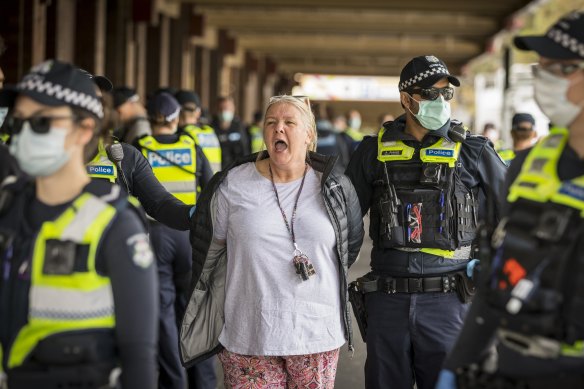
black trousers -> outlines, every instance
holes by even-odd
[[[379,292],[365,294],[365,304],[368,317],[367,344],[367,358],[365,366],[366,389],[412,389],[415,381],[418,389],[433,389],[445,358],[455,342],[468,309],[468,304],[462,304],[454,292],[445,293],[391,294]]]

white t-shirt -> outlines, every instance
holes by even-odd
[[[336,237],[321,194],[320,174],[309,168],[298,204],[294,227],[298,246],[308,257],[314,266],[316,273],[305,282],[296,274],[293,262],[294,247],[276,200],[271,181],[260,174],[253,163],[247,163],[232,169],[218,190],[216,222],[214,226],[214,238],[227,241],[227,266],[225,304],[225,324],[218,341],[229,351],[245,355],[300,355],[329,351],[340,347],[345,341],[341,304],[339,262],[336,249]],[[294,202],[302,180],[298,179],[292,182],[276,184],[281,204],[290,224]]]

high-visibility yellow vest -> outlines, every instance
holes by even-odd
[[[10,138],[10,135],[5,133],[0,133],[0,143],[2,143],[6,144]]]
[[[515,157],[516,155],[513,149],[502,149],[498,151],[497,152],[503,161],[509,166],[511,162]]]
[[[450,141],[444,138],[440,138],[435,144],[420,150],[420,160],[425,163],[442,163],[447,164],[450,168],[454,168],[459,157],[462,143]],[[412,159],[416,149],[407,145],[402,141],[398,140],[394,141],[382,141],[383,134],[386,130],[383,126],[378,135],[378,154],[377,159],[381,162],[408,161]],[[421,248],[419,251],[446,258],[455,258],[456,251],[433,248]]]
[[[97,329],[110,329],[115,327],[114,304],[110,281],[108,277],[103,277],[96,272],[95,263],[97,250],[104,232],[114,218],[116,211],[114,207],[96,196],[87,192],[80,195],[56,220],[44,222],[34,244],[31,269],[31,284],[29,294],[29,305],[28,322],[18,333],[10,350],[6,350],[8,358],[8,368],[15,368],[22,364],[41,340],[55,334],[75,331]],[[87,246],[86,271],[77,270],[69,274],[50,274],[46,269],[47,253],[47,242],[56,240]]]
[[[200,127],[193,125],[189,125],[182,128],[186,133],[194,137],[197,144],[202,150],[209,162],[214,173],[215,173],[221,170],[222,156],[220,142],[213,128],[206,125]]]
[[[86,166],[87,171],[88,175],[92,178],[97,178],[108,179],[112,183],[116,183],[117,178],[118,174],[116,165],[109,159],[103,143],[103,139],[100,139],[98,145],[98,152],[96,156]]]
[[[249,129],[251,140],[251,152],[254,153],[261,151],[265,148],[264,145],[263,133],[263,129],[260,127],[256,125],[252,125]]]
[[[561,181],[557,173],[557,168],[560,158],[567,143],[569,132],[567,128],[551,128],[549,135],[535,145],[526,158],[519,175],[511,185],[507,199],[511,204],[521,198],[540,203],[550,202],[576,209],[584,219],[584,176],[565,181]],[[565,356],[578,357],[584,357],[584,341],[579,340],[573,344],[561,344],[561,354]]]
[[[182,134],[176,143],[168,144],[160,143],[152,136],[147,136],[140,139],[139,142],[143,154],[149,162],[152,167],[154,174],[163,186],[172,194],[177,198],[187,204],[194,205],[196,202],[196,156],[195,141],[190,135]]]
[[[364,138],[364,134],[357,130],[352,128],[346,128],[348,129],[344,132],[351,137],[354,141],[359,142]]]

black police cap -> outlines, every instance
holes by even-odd
[[[455,86],[460,86],[460,81],[455,77],[450,74],[444,62],[435,56],[431,55],[416,57],[406,64],[402,70],[400,75],[399,90],[403,91],[415,86],[423,88],[429,88],[442,78],[447,78],[450,83]]]
[[[112,93],[113,95],[113,104],[114,108],[117,108],[123,104],[128,101],[138,101],[138,96],[135,89],[124,86],[125,87],[120,87],[114,88]]]
[[[513,116],[512,121],[512,128],[517,129],[519,128],[518,125],[523,122],[527,122],[531,123],[532,126],[535,125],[535,121],[534,117],[530,114],[526,113],[517,113]]]
[[[175,97],[180,104],[183,105],[187,103],[192,103],[196,105],[197,107],[201,107],[201,102],[199,97],[198,94],[193,91],[187,90],[178,90],[180,91],[176,92]]]

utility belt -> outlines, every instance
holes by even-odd
[[[118,388],[118,379],[122,371],[118,366],[114,335],[111,330],[102,330],[98,331],[83,331],[53,335],[39,342],[23,365],[15,367],[7,371],[9,389],[16,389],[41,388],[45,389],[70,388]]]
[[[470,302],[476,293],[476,289],[472,280],[468,278],[465,272],[460,271],[458,272],[430,277],[389,277],[376,275],[372,273],[367,274],[350,283],[348,288],[349,298],[363,339],[366,343],[367,323],[367,313],[365,307],[365,294],[376,292],[380,292],[389,294],[404,293],[433,293],[440,292],[445,293],[456,292],[460,301],[464,303]]]
[[[31,366],[14,368],[9,371],[7,383],[9,389],[26,389],[37,388],[50,389],[73,388],[96,389],[120,389],[121,387],[119,380],[121,373],[121,369],[116,367],[113,363],[100,363],[84,364],[65,366],[39,366],[35,368]]]

